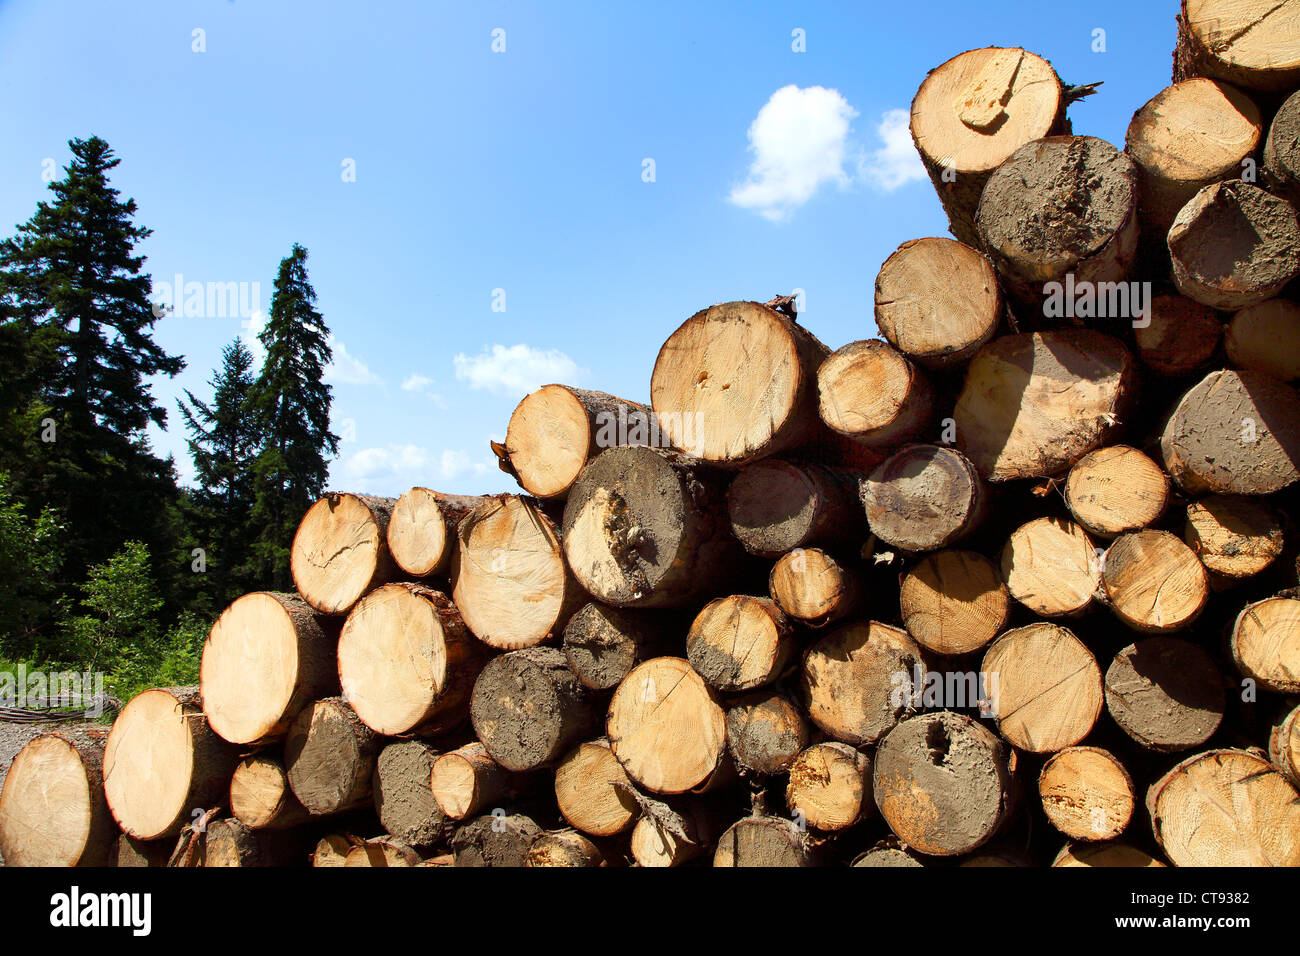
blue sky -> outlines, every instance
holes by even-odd
[[[139,204],[138,222],[155,230],[143,248],[155,283],[202,283],[203,307],[173,310],[154,327],[157,341],[189,362],[181,376],[153,383],[171,427],[151,437],[187,477],[191,471],[174,400],[188,387],[203,398],[223,345],[256,327],[258,317],[207,304],[206,291],[233,282],[267,309],[278,262],[297,241],[306,246],[319,306],[335,336],[333,427],[346,439],[330,472],[333,488],[395,495],[416,483],[452,492],[509,490],[514,484],[492,464],[488,438],[502,439],[513,405],[533,387],[557,380],[645,401],[657,348],[686,317],[714,302],[805,290],[804,323],[831,348],[875,335],[871,294],[878,266],[903,240],[947,233],[941,209],[918,166],[901,116],[928,70],[967,48],[1021,45],[1049,59],[1067,83],[1106,82],[1099,93],[1071,108],[1075,131],[1121,144],[1132,113],[1168,83],[1178,0],[859,3],[382,3],[139,0],[0,0],[0,227],[9,235],[45,195],[49,170],[62,174],[69,138],[101,135],[122,158],[113,183]]]

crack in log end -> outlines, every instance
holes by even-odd
[[[932,764],[937,767],[945,766],[948,759],[951,742],[947,729],[940,719],[930,723],[926,730],[925,740],[929,758]]]

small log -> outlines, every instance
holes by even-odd
[[[387,545],[393,560],[402,571],[414,578],[423,578],[446,573],[449,569],[456,545],[456,529],[462,519],[485,500],[482,496],[467,496],[443,494],[423,487],[413,487],[400,496],[391,513],[386,534]]]
[[[286,742],[285,755],[286,775],[295,797],[314,816],[333,814],[368,804],[372,795],[372,778],[382,740],[365,725],[342,698],[326,698],[303,709],[292,725]]]
[[[1284,381],[1293,381],[1300,376],[1300,303],[1278,298],[1238,311],[1228,324],[1225,340],[1225,348],[1229,359],[1236,367],[1258,371]]]
[[[639,809],[632,782],[614,754],[607,739],[601,738],[577,745],[557,764],[554,783],[555,794],[558,807],[565,820],[576,829],[598,837],[610,837],[623,832],[633,825]]]
[[[725,831],[718,841],[713,860],[713,867],[805,867],[814,865],[814,855],[806,834],[790,821],[779,817],[757,815],[743,818]]]
[[[1223,321],[1215,310],[1192,299],[1177,294],[1164,294],[1153,297],[1149,305],[1145,324],[1135,323],[1134,338],[1139,358],[1144,366],[1160,376],[1177,377],[1203,370],[1215,356],[1224,331]]]
[[[789,616],[810,627],[818,628],[843,618],[855,612],[861,603],[862,592],[856,575],[820,548],[794,549],[781,557],[774,564],[769,576],[769,591],[778,607]]]
[[[617,686],[636,665],[665,652],[668,648],[667,634],[670,621],[654,611],[625,610],[590,601],[570,618],[564,630],[563,648],[569,668],[585,686],[598,691],[610,690]]]
[[[1300,788],[1300,706],[1296,706],[1286,713],[1271,729],[1268,750],[1270,760],[1292,784]]]
[[[439,753],[430,743],[417,739],[391,741],[381,750],[377,761],[373,789],[375,810],[387,833],[400,842],[416,847],[432,845],[449,832],[448,821],[438,806],[431,788],[432,770]]]
[[[588,461],[604,449],[617,446],[658,444],[658,429],[647,406],[600,392],[553,384],[544,386],[525,397],[514,410],[507,429],[505,447],[511,469],[525,491],[541,499],[559,499],[565,496]]]
[[[647,801],[648,808],[636,822],[630,837],[630,851],[638,866],[658,868],[675,867],[702,856],[707,850],[716,846],[718,836],[721,831],[716,814],[700,804],[693,802],[681,804],[674,808],[658,801]]]
[[[1180,293],[1213,308],[1234,311],[1256,305],[1276,296],[1300,271],[1300,220],[1290,204],[1258,187],[1234,178],[1202,188],[1181,209],[1168,233],[1167,243],[1173,266],[1174,281]]]
[[[462,820],[498,806],[518,795],[518,778],[494,761],[482,743],[475,741],[438,756],[433,765],[430,776],[430,789],[439,809],[449,819]]]
[[[791,766],[786,794],[786,804],[791,814],[804,820],[808,826],[824,831],[844,830],[871,815],[873,806],[871,791],[871,758],[844,743],[831,741],[815,744],[800,753]]]
[[[776,459],[765,459],[744,467],[729,485],[726,497],[731,531],[748,553],[773,559],[792,549],[820,545],[831,547],[842,546],[861,539],[865,526],[858,498],[857,480],[852,474],[813,463],[797,463]]]
[[[875,282],[875,319],[882,336],[900,352],[929,370],[949,369],[966,363],[996,332],[1006,309],[992,262],[971,247],[947,238],[922,238],[903,243],[883,264]]]
[[[366,841],[350,847],[341,866],[353,868],[386,868],[391,867],[406,868],[418,866],[422,862],[419,853],[413,848],[390,836],[386,836]]]
[[[1051,865],[1053,867],[1110,867],[1133,868],[1160,868],[1166,865],[1144,851],[1117,841],[1067,845],[1058,854]]]
[[[897,452],[875,469],[862,486],[862,498],[871,532],[881,540],[904,551],[919,552],[943,548],[970,534],[985,516],[987,494],[982,480],[971,461],[957,451],[934,445],[912,445]]]
[[[856,857],[850,866],[854,868],[923,868],[928,865],[919,855],[907,849],[892,845],[887,841],[882,845],[875,846]]]
[[[1076,840],[1102,841],[1114,839],[1124,831],[1131,821],[1136,801],[1133,781],[1123,764],[1109,751],[1094,747],[1070,747],[1057,752],[1045,762],[1038,778],[1038,791],[1044,811],[1050,823],[1064,835]]]
[[[726,726],[728,750],[739,769],[760,775],[771,775],[786,772],[809,742],[809,726],[799,707],[790,699],[778,692],[761,691],[742,696],[726,709]]]
[[[781,675],[797,651],[792,622],[770,598],[734,595],[716,599],[705,606],[691,623],[686,642],[687,656],[694,670],[714,689],[725,692],[747,691],[770,684]]]
[[[530,867],[599,867],[607,864],[601,851],[590,839],[572,830],[542,832],[535,838],[528,851],[525,866]]]
[[[1082,527],[1072,521],[1052,517],[1035,519],[1021,526],[1013,532],[1002,552],[1001,570],[1011,596],[1038,615],[1049,617],[1076,615],[1089,608],[1101,579],[1101,564],[1097,549]]]
[[[1265,178],[1271,191],[1288,199],[1294,205],[1300,205],[1300,89],[1287,98],[1273,118],[1263,153]]]
[[[1230,642],[1231,654],[1241,674],[1257,682],[1266,689],[1283,694],[1300,694],[1300,600],[1290,597],[1273,597],[1246,606],[1238,615],[1233,626]]]
[[[1146,801],[1155,836],[1166,856],[1175,866],[1300,866],[1300,792],[1261,756],[1241,750],[1217,749],[1192,756],[1178,764],[1150,788]]]
[[[886,342],[873,339],[850,343],[831,353],[818,368],[819,413],[823,422],[834,431],[874,447],[889,448],[920,437],[929,427],[934,406],[934,393],[927,377],[902,353]]]
[[[1103,706],[1102,674],[1093,653],[1069,630],[1043,621],[1004,632],[987,650],[981,668],[993,714],[1002,735],[1017,748],[1035,753],[1052,753],[1079,743],[1091,732]]]
[[[1064,490],[1066,503],[1076,520],[1091,533],[1108,538],[1127,532],[1140,530],[1156,522],[1164,513],[1170,494],[1170,479],[1152,459],[1137,449],[1123,444],[1094,450],[1082,458],[1069,471]]]
[[[291,548],[291,571],[297,592],[311,607],[323,614],[343,614],[367,592],[393,578],[397,570],[387,546],[387,529],[396,499],[344,493],[329,493],[311,506],[298,526]]]
[[[470,714],[475,733],[494,760],[509,771],[520,772],[551,765],[580,740],[592,735],[599,722],[592,692],[580,683],[567,666],[564,654],[555,647],[537,647],[514,651],[492,659],[481,672],[474,686]]]
[[[457,867],[523,867],[527,865],[528,852],[533,842],[543,831],[532,818],[522,814],[507,814],[503,812],[476,818],[458,829],[451,842]]]
[[[353,848],[365,842],[353,835],[341,834],[327,834],[318,841],[312,855],[312,867],[343,867],[348,856]]]
[[[888,827],[910,848],[931,856],[955,856],[967,853],[989,841],[1006,822],[1011,804],[1012,782],[1007,745],[989,730],[964,715],[945,711],[916,715],[900,723],[883,738],[875,754],[872,795]]]
[[[1200,615],[1208,600],[1209,584],[1206,569],[1191,549],[1172,533],[1159,530],[1145,530],[1122,535],[1107,549],[1102,561],[1102,583],[1108,605],[1120,619],[1133,628],[1147,632],[1173,631],[1187,627]]]
[[[307,821],[310,815],[293,794],[282,761],[277,757],[264,753],[245,758],[236,766],[231,779],[229,803],[231,812],[240,822],[253,829],[285,829],[297,826]]]
[[[1011,597],[998,568],[982,555],[970,551],[944,550],[925,556],[903,576],[900,588],[900,602],[903,625],[921,646],[942,655],[960,655],[982,648],[1006,627],[1011,613]]]
[[[1203,744],[1215,733],[1224,717],[1225,698],[1221,674],[1208,654],[1189,640],[1160,636],[1145,639],[1129,645],[1118,652],[1106,672],[1105,689],[1107,708],[1115,722],[1128,736],[1147,749],[1167,753],[1188,750]]]
[[[1216,578],[1230,582],[1246,579],[1260,573],[1273,563],[1282,552],[1284,541],[1283,529],[1277,512],[1265,502],[1255,498],[1231,495],[1212,495],[1187,505],[1184,540],[1210,572],[1212,581]]]
[[[921,690],[917,683],[917,671],[924,667],[920,649],[905,630],[876,622],[854,622],[833,629],[808,649],[803,659],[802,684],[810,719],[829,736],[857,747],[872,744],[918,706]]]
[[[287,831],[275,831],[251,828],[237,819],[228,818],[209,822],[204,835],[204,849],[203,866],[213,868],[281,867],[293,865],[300,841],[297,835]]]

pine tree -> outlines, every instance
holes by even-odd
[[[9,412],[26,430],[40,423],[41,436],[25,434],[25,453],[6,449],[21,460],[7,462],[30,514],[50,506],[61,514],[70,529],[63,580],[80,579],[89,565],[108,559],[128,537],[141,537],[156,555],[176,554],[176,491],[173,464],[154,455],[144,434],[148,423],[165,426],[167,413],[154,400],[146,380],[155,374],[174,376],[185,366],[182,358],[169,355],[151,338],[156,317],[150,300],[151,280],[134,248],[152,232],[132,222],[138,207],[109,184],[108,173],[121,162],[104,140],[95,137],[70,140],[72,158],[63,179],[50,183],[53,201],[39,203],[35,214],[0,249],[0,308],[11,347],[6,356],[36,375],[28,395],[8,396]],[[172,560],[165,576],[175,578],[177,561]]]
[[[205,561],[211,580],[211,593],[222,606],[252,586],[248,565],[252,535],[250,517],[253,507],[254,465],[260,445],[256,420],[250,401],[255,380],[252,372],[254,357],[247,347],[237,339],[222,351],[222,364],[210,382],[213,391],[210,405],[186,390],[186,400],[178,403],[189,436],[188,445],[195,470],[197,488],[190,497],[196,513],[193,522],[198,542],[209,553]]]
[[[306,272],[307,249],[295,243],[289,256],[281,261],[267,322],[260,336],[266,356],[251,399],[263,445],[256,462],[253,518],[258,530],[252,569],[265,586],[281,589],[290,588],[289,551],[296,525],[307,508],[324,492],[330,457],[337,454],[338,438],[329,429],[332,390],[323,380],[332,356],[328,330],[315,306],[316,296]]]

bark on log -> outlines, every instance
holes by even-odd
[[[302,842],[299,834],[289,831],[276,831],[253,829],[235,818],[214,820],[207,825],[204,835],[204,866],[214,868],[280,867],[291,866],[298,862],[298,852]]]
[[[354,836],[340,833],[326,835],[319,840],[312,855],[312,867],[343,867],[347,856],[353,848],[365,842]]]
[[[1300,376],[1300,303],[1278,298],[1238,311],[1228,325],[1225,337],[1225,347],[1229,360],[1239,368],[1250,369],[1267,374],[1284,381],[1293,381]]]
[[[230,784],[229,807],[231,812],[240,822],[253,829],[284,829],[294,827],[306,822],[310,815],[293,794],[282,762],[278,757],[263,753],[245,758],[235,767]]]
[[[1160,376],[1177,377],[1199,371],[1208,366],[1215,355],[1224,332],[1223,322],[1215,310],[1183,295],[1163,294],[1154,297],[1149,304],[1145,324],[1135,324],[1134,337],[1138,355],[1144,366]]]
[[[557,499],[565,496],[588,461],[604,449],[621,445],[657,445],[658,429],[647,406],[600,392],[553,384],[544,386],[525,397],[514,410],[507,429],[505,447],[513,473],[526,492],[542,499]]]
[[[843,565],[823,550],[815,548],[794,550],[780,557],[769,574],[769,591],[777,606],[789,616],[810,627],[819,628],[848,616],[857,610],[862,600],[862,590],[855,572]]]
[[[1210,656],[1191,641],[1162,636],[1145,639],[1129,645],[1118,652],[1106,672],[1105,683],[1107,708],[1115,722],[1128,736],[1147,749],[1168,753],[1188,750],[1203,744],[1216,732],[1224,716],[1225,700],[1222,676]]]
[[[1300,205],[1300,89],[1287,98],[1274,116],[1266,141],[1263,155],[1265,179],[1271,191],[1288,199],[1294,205]]]
[[[617,686],[637,664],[667,652],[671,642],[667,637],[675,622],[674,616],[652,611],[625,610],[590,601],[571,617],[564,631],[563,648],[569,668],[586,687],[598,691],[610,690]]]
[[[121,868],[165,867],[174,848],[174,841],[167,839],[151,841],[140,841],[124,833],[118,833],[114,866]]]
[[[744,818],[734,824],[719,838],[713,861],[713,867],[805,867],[814,865],[814,855],[806,833],[785,818],[757,815]]]
[[[556,767],[554,787],[558,807],[565,820],[576,829],[600,837],[610,837],[623,832],[633,825],[639,809],[632,782],[614,754],[607,739],[601,738],[580,744],[565,755]]]
[[[1270,759],[1273,763],[1293,785],[1300,787],[1300,705],[1286,713],[1271,729],[1268,750]]]
[[[1178,40],[1175,52],[1174,80],[1178,81],[1193,76],[1215,77],[1251,90],[1270,91],[1288,90],[1300,85],[1300,10],[1290,3],[1279,3],[1274,0],[1183,0],[1178,26]]]
[[[674,807],[658,801],[646,801],[650,809],[637,820],[630,835],[630,851],[638,866],[657,868],[675,867],[701,856],[715,846],[722,828],[717,814],[698,802],[679,803]]]
[[[803,658],[802,685],[810,719],[829,736],[857,747],[872,744],[890,730],[897,722],[917,708],[921,689],[916,682],[916,670],[925,668],[919,647],[904,630],[877,622],[855,622],[835,628],[810,647]]]
[[[987,493],[981,478],[970,460],[959,452],[936,445],[912,445],[897,452],[875,469],[862,486],[862,499],[871,533],[888,544],[908,552],[930,551],[945,547],[970,534],[985,516]]]
[[[312,505],[298,526],[291,548],[291,570],[296,590],[311,607],[323,614],[343,614],[367,592],[393,578],[397,568],[388,550],[387,531],[396,499],[344,493],[329,493]]]
[[[1284,694],[1300,694],[1300,600],[1290,597],[1273,597],[1246,606],[1235,619],[1230,640],[1231,654],[1241,674],[1252,679],[1268,690]]]
[[[1179,630],[1191,624],[1203,611],[1209,596],[1209,582],[1205,567],[1190,548],[1173,534],[1159,530],[1146,530],[1122,535],[1107,549],[1102,561],[1102,582],[1107,602],[1112,611],[1129,626],[1144,632],[1161,632]]]
[[[591,840],[579,833],[569,830],[542,833],[534,839],[527,853],[526,867],[601,867],[607,864],[601,851]]]
[[[336,650],[339,626],[321,615],[295,594],[257,592],[240,597],[225,609],[212,628],[204,647],[200,670],[203,709],[212,729],[230,743],[255,747],[282,740],[296,714],[311,701],[337,693]]]
[[[1265,502],[1255,498],[1231,495],[1212,495],[1188,505],[1184,540],[1210,572],[1212,583],[1216,578],[1229,582],[1239,581],[1260,573],[1273,563],[1282,552],[1284,541],[1283,529],[1277,512]]]
[[[449,833],[449,826],[434,797],[431,787],[433,765],[439,754],[431,743],[417,739],[392,741],[382,748],[377,761],[373,786],[373,796],[376,812],[387,833],[401,842],[415,847],[430,846]]]
[[[440,811],[451,820],[462,820],[499,806],[518,795],[522,780],[495,762],[482,743],[475,741],[441,755],[434,762],[430,777],[431,791]]]
[[[423,578],[447,573],[456,547],[456,531],[462,519],[485,500],[483,496],[448,495],[421,487],[414,487],[403,493],[394,506],[388,523],[386,538],[389,551],[396,565],[405,573],[415,578]]]
[[[191,819],[193,810],[207,810],[224,803],[237,757],[232,746],[212,731],[199,706],[198,687],[148,689],[130,700],[119,714],[108,736],[103,759],[104,794],[109,808],[122,831],[144,841],[176,836]]]
[[[1006,309],[993,263],[975,249],[951,239],[931,237],[904,242],[883,264],[875,282],[875,318],[881,335],[897,349],[929,370],[949,369],[966,363],[996,332]]]
[[[913,141],[950,221],[952,234],[970,246],[979,244],[974,219],[980,196],[991,174],[1025,143],[1069,129],[1065,114],[1067,102],[1061,81],[1047,61],[1019,48],[988,48],[963,52],[930,72],[912,102],[910,125]]]
[[[366,726],[342,698],[326,698],[303,709],[292,724],[286,743],[285,754],[286,774],[295,797],[314,816],[333,814],[368,804],[372,795],[372,777],[382,741],[372,730]]]
[[[459,828],[452,839],[456,867],[524,867],[527,863],[528,850],[543,829],[527,815],[502,813],[479,817]]]
[[[981,555],[971,551],[945,550],[925,556],[903,576],[900,587],[900,606],[903,625],[922,647],[941,655],[960,655],[982,648],[1006,627],[1011,613],[1011,597],[996,565]]]
[[[727,747],[734,761],[741,770],[760,775],[771,775],[786,772],[809,742],[809,726],[798,705],[779,692],[759,691],[739,698],[726,709]]]
[[[1256,186],[1234,179],[1201,188],[1178,214],[1167,236],[1176,287],[1180,293],[1215,309],[1234,311],[1261,303],[1275,296],[1300,273],[1300,222],[1292,205]]]
[[[770,598],[734,595],[716,599],[705,606],[691,623],[686,644],[687,656],[694,670],[714,689],[727,693],[751,690],[771,683],[779,677],[796,654],[797,648],[792,622]]]
[[[744,467],[728,487],[726,498],[731,531],[748,553],[767,558],[775,558],[790,550],[820,545],[832,548],[861,540],[865,526],[859,502],[856,475],[814,463],[798,463],[775,459],[766,459]]]
[[[833,741],[815,744],[800,753],[790,768],[786,797],[786,804],[792,816],[821,831],[840,831],[852,826],[871,814],[873,806],[871,787],[872,764],[870,757],[843,743]]]
[[[1156,522],[1164,513],[1170,497],[1170,482],[1160,466],[1139,450],[1125,445],[1116,445],[1089,452],[1072,467],[1066,480],[1064,491],[1066,503],[1076,520],[1090,533],[1108,538],[1127,532],[1140,530]]]
[[[1059,751],[1045,762],[1038,779],[1038,791],[1045,815],[1055,828],[1072,840],[1103,841],[1115,839],[1129,826],[1136,802],[1133,780],[1124,765],[1109,751],[1095,747],[1071,747]]]
[[[817,373],[820,417],[827,427],[838,433],[873,447],[888,448],[923,436],[930,426],[935,400],[934,392],[927,377],[904,355],[887,342],[874,339],[852,342],[834,351],[821,364]]]
[[[1093,542],[1081,526],[1072,521],[1050,517],[1036,519],[1021,526],[1013,532],[1002,552],[1001,571],[1011,596],[1038,615],[1046,617],[1078,615],[1089,607],[1101,581],[1101,561]]]

